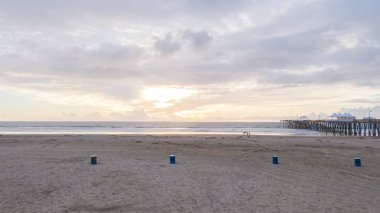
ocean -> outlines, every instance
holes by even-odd
[[[0,134],[243,134],[243,132],[249,132],[253,135],[290,135],[317,136],[321,133],[309,130],[292,129],[280,128],[279,122],[15,122],[7,121],[5,122],[0,122]]]

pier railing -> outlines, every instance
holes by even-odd
[[[281,127],[285,128],[300,129],[308,129],[321,132],[325,132],[328,135],[336,135],[363,136],[367,136],[380,137],[380,119],[374,120],[359,120],[349,121],[327,120],[281,120],[280,123]]]

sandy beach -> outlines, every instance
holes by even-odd
[[[372,138],[336,137],[293,137],[271,136],[212,135],[39,135],[0,135],[0,212],[380,212],[380,140]],[[354,168],[353,157],[362,157],[363,168]],[[167,158],[171,153],[177,156],[177,165],[170,165]],[[271,155],[279,156],[280,165],[271,165]],[[90,155],[98,155],[98,165],[90,165]]]

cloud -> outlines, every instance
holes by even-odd
[[[292,100],[300,114],[337,111],[343,107],[353,109],[361,107],[368,108],[378,105],[380,97],[376,96],[380,77],[380,29],[378,25],[380,2],[375,0],[364,0],[360,2],[341,0],[288,0],[284,1],[276,0],[200,1],[173,1],[163,0],[153,1],[111,0],[106,2],[99,0],[79,0],[74,3],[61,0],[55,1],[38,0],[34,1],[19,0],[15,1],[1,1],[0,14],[0,81],[2,90],[9,93],[26,91],[37,100],[43,100],[62,105],[86,101],[93,111],[110,109],[115,106],[114,113],[120,113],[122,106],[128,106],[129,112],[121,113],[131,117],[176,119],[179,111],[197,113],[203,118],[213,114],[207,110],[219,105],[241,107],[250,112],[240,118],[260,118],[252,111],[262,111],[268,117],[278,117],[273,105],[281,106],[285,110],[290,110]],[[178,100],[174,97],[165,103],[166,107],[157,107],[152,100],[146,100],[143,95],[147,88],[173,88],[190,88],[198,93]],[[324,101],[315,111],[312,107],[319,104],[314,100],[328,100],[331,104]],[[60,96],[75,95],[67,100]],[[81,113],[69,112],[68,116]],[[354,101],[365,98],[366,102]],[[250,109],[253,104],[258,107]],[[284,111],[282,116],[290,112]],[[108,103],[102,106],[100,102]]]
[[[359,119],[366,117],[368,117],[370,112],[371,117],[374,117],[378,119],[380,118],[380,105],[376,105],[372,107],[367,107],[349,108],[344,108],[340,109],[340,112],[348,112],[352,114],[358,118]]]
[[[171,34],[167,34],[165,37],[165,38],[157,40],[154,45],[159,52],[163,55],[168,55],[172,54],[178,50],[179,50],[180,46],[180,44],[175,42],[172,37]]]
[[[251,1],[247,0],[237,0],[233,2],[226,0],[210,0],[206,1],[198,0],[186,0],[183,6],[186,12],[197,13],[195,14],[200,15],[209,16],[210,14],[214,16],[217,15],[221,15],[221,16],[238,11],[251,3]]]
[[[187,1],[174,3],[167,1],[150,4],[144,1],[138,3],[133,1],[110,1],[108,8],[100,1],[94,1],[87,5],[87,1],[81,0],[76,5],[66,4],[63,0],[44,4],[40,2],[26,3],[28,7],[8,1],[4,4],[2,16],[4,20],[13,20],[18,22],[11,25],[0,21],[4,27],[1,34],[10,52],[13,48],[13,54],[6,54],[3,58],[2,64],[13,64],[7,70],[29,69],[35,66],[39,71],[48,70],[49,72],[78,74],[83,73],[87,76],[117,77],[132,76],[143,78],[148,75],[151,80],[165,76],[169,85],[177,80],[182,83],[215,82],[224,82],[237,79],[256,78],[264,82],[280,84],[325,83],[316,74],[299,76],[287,72],[287,70],[302,70],[312,65],[317,66],[335,65],[340,68],[329,71],[338,82],[344,81],[359,84],[373,83],[380,78],[377,69],[379,62],[379,51],[378,28],[373,20],[378,16],[372,8],[379,3],[372,1],[363,1],[359,7],[338,0],[333,2],[321,1],[287,1],[280,3],[274,0],[263,3],[255,1],[219,2],[215,4],[211,2]],[[28,19],[24,18],[28,14],[35,15],[36,22],[43,24],[39,17],[63,20],[63,25],[30,28],[31,24]],[[240,20],[242,16],[256,24],[240,26],[238,31],[227,30],[231,23],[222,18],[214,20],[220,14],[227,15],[228,19]],[[261,23],[260,18],[249,13],[260,8],[273,18]],[[173,61],[158,62],[163,58],[153,54],[156,50],[162,55],[181,54]],[[195,49],[208,46],[208,50],[194,51],[183,48],[185,40],[189,40]],[[157,16],[162,16],[167,25],[157,24]],[[37,13],[46,8],[55,13],[54,18],[47,12]],[[364,75],[357,77],[355,73],[358,69],[365,70]],[[281,80],[271,81],[273,75],[284,76]],[[200,17],[190,14],[196,11],[201,12],[204,16]],[[128,11],[136,10],[141,12],[122,13],[123,10]],[[167,74],[176,71],[176,75]],[[183,32],[182,38],[177,36]]]
[[[213,39],[206,31],[193,32],[189,30],[186,30],[183,35],[183,38],[188,39],[191,41],[192,45],[196,48],[201,48],[209,44]]]

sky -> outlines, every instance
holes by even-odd
[[[348,112],[360,117],[371,115],[380,118],[380,0],[370,0],[189,0],[0,0],[0,120],[5,121],[276,121],[282,119],[294,119],[303,114],[312,118],[324,117],[336,112]]]

